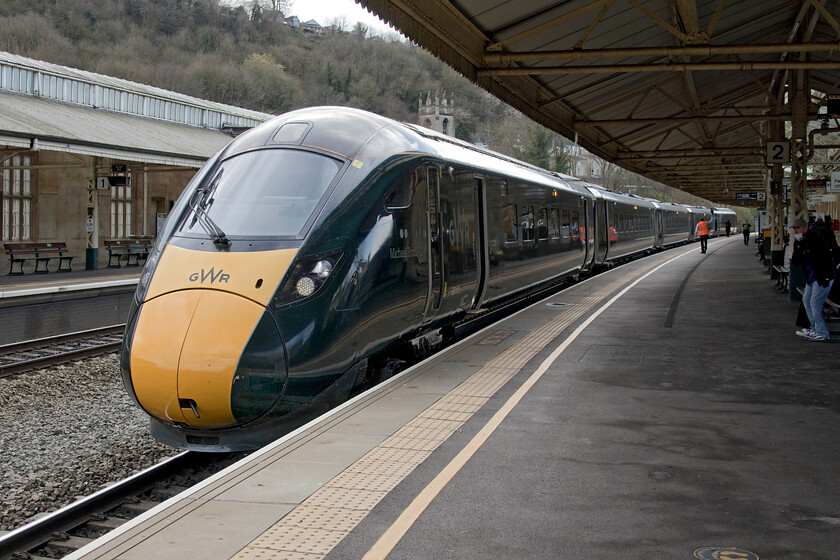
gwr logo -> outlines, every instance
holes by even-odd
[[[217,281],[221,282],[228,283],[230,278],[230,274],[224,274],[222,269],[216,273],[213,266],[208,272],[203,269],[199,272],[195,272],[189,275],[189,282],[196,282],[203,283],[209,279],[209,283],[212,284]]]

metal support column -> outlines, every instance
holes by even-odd
[[[775,279],[778,275],[773,266],[781,266],[784,260],[783,215],[782,186],[784,171],[781,163],[775,163],[771,167],[767,188],[766,205],[768,224],[770,231],[770,246],[765,245],[765,252],[769,249],[770,261],[771,265],[770,270],[771,277]],[[769,122],[770,138],[774,141],[784,141],[785,137],[783,123],[777,122]]]
[[[790,73],[789,93],[792,97],[791,102],[792,115],[791,154],[791,186],[788,195],[789,210],[788,215],[788,225],[799,218],[807,219],[806,191],[807,186],[808,140],[807,128],[808,120],[807,114],[809,101],[809,72],[801,70],[797,70]],[[789,281],[789,300],[798,302],[801,298],[797,288],[806,286],[804,275],[799,267],[791,267]]]
[[[808,119],[807,115],[809,99],[807,84],[807,72],[799,70],[791,73],[796,77],[796,88],[793,93],[792,106],[792,144],[791,155],[792,159],[791,178],[791,187],[789,195],[790,210],[789,215],[791,221],[801,217],[807,221],[806,191],[807,187],[808,140],[807,129]]]
[[[98,193],[96,187],[96,178],[98,158],[92,156],[88,174],[88,193],[86,231],[86,245],[85,266],[86,270],[94,270],[98,268],[98,237],[99,223],[98,200]]]

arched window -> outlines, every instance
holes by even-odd
[[[442,130],[443,134],[448,134],[448,119],[444,119],[442,123]]]

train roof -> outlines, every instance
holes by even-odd
[[[666,208],[680,212],[680,211],[688,213],[690,209],[685,205],[671,202],[663,201],[655,201],[655,206],[662,208]]]
[[[332,106],[322,106],[296,110],[275,117],[237,137],[223,150],[223,157],[262,146],[296,146],[318,148],[350,160],[379,156],[389,153],[407,153],[428,154],[449,161],[480,167],[503,174],[518,176],[559,189],[571,190],[579,194],[588,194],[585,190],[574,187],[557,174],[521,161],[415,125],[400,122],[355,108]]]

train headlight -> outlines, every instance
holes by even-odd
[[[313,294],[316,290],[317,286],[314,280],[307,276],[303,276],[305,277],[300,278],[296,284],[295,290],[296,294],[302,297],[307,297]]]
[[[313,295],[324,285],[341,257],[342,253],[338,252],[324,257],[300,261],[296,266],[281,292],[275,300],[275,306],[280,306],[295,302]]]

